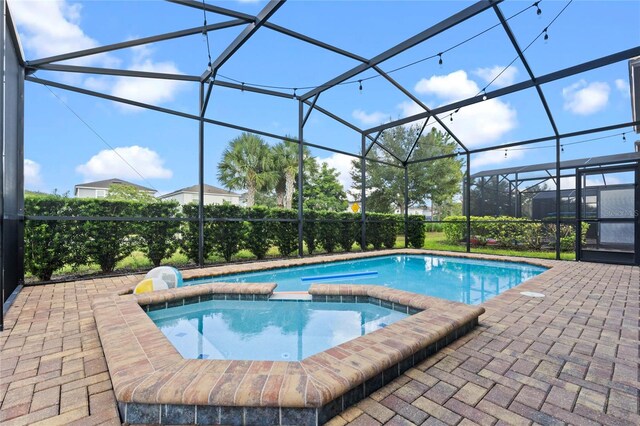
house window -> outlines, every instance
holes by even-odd
[[[96,192],[96,198],[102,198],[106,197],[106,190],[102,189],[97,189]]]

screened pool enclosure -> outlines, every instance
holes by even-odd
[[[218,221],[273,222],[287,224],[298,231],[296,254],[303,257],[305,228],[321,220],[305,219],[305,151],[311,149],[351,158],[356,180],[361,183],[352,197],[359,202],[358,241],[362,250],[367,248],[367,233],[373,222],[368,213],[376,188],[369,185],[372,167],[391,168],[399,172],[398,206],[405,218],[401,232],[406,233],[410,206],[437,203],[433,200],[412,199],[413,173],[420,168],[454,158],[459,192],[454,198],[462,204],[462,215],[453,215],[463,231],[457,242],[465,251],[475,251],[474,236],[482,236],[473,217],[540,224],[546,230],[539,246],[554,251],[556,260],[561,258],[562,244],[575,247],[577,260],[640,264],[640,189],[639,153],[632,148],[640,123],[640,61],[640,46],[637,29],[628,29],[629,43],[625,46],[612,45],[595,57],[578,58],[568,65],[556,67],[550,58],[540,67],[540,54],[531,62],[528,49],[536,43],[554,42],[552,29],[562,22],[558,19],[571,2],[547,6],[539,1],[529,3],[487,0],[472,3],[452,2],[448,7],[455,9],[449,17],[427,23],[414,35],[373,56],[363,56],[293,29],[298,27],[277,24],[279,16],[287,17],[288,8],[299,12],[303,5],[271,0],[255,15],[195,0],[169,0],[170,5],[147,3],[148,10],[158,7],[193,10],[193,27],[42,58],[25,58],[9,6],[3,1],[2,61],[5,74],[2,89],[3,142],[2,199],[2,297],[4,303],[24,279],[24,222],[106,222],[115,225],[126,222],[174,222],[198,224],[198,267],[206,263],[205,224]],[[193,153],[185,157],[197,174],[198,204],[195,214],[176,217],[42,215],[24,211],[24,184],[25,104],[38,101],[25,96],[25,84],[55,89],[57,93],[73,93],[157,112],[159,130],[163,120],[187,120],[197,131],[197,138],[179,141]],[[243,217],[239,218],[207,217],[204,202],[208,148],[213,144],[206,135],[218,129],[239,133],[244,132],[297,145],[296,218]],[[504,43],[498,46],[481,46],[477,49],[501,49],[510,60],[521,68],[524,78],[507,85],[488,84],[473,95],[434,106],[423,101],[399,72],[418,63],[436,68],[451,59],[454,50],[480,37],[489,30],[499,31]],[[312,87],[280,86],[247,82],[260,81],[259,68],[275,65],[269,61],[253,65],[255,76],[245,81],[225,77],[222,69],[251,44],[250,40],[268,32],[278,34],[278,40],[312,47],[320,60],[334,56],[339,64],[350,64],[345,71]],[[550,103],[544,93],[614,66],[622,70],[631,100],[617,122],[592,121],[588,126],[557,120],[558,106]],[[507,104],[524,99],[532,109],[531,115],[539,118],[533,138],[481,145],[455,130],[465,111],[501,100]],[[161,43],[178,43],[175,48],[184,48],[193,37],[200,38],[192,60],[203,72],[195,74],[136,70],[129,68],[87,66],[79,59]],[[197,98],[192,100],[196,112],[187,112],[129,99],[72,82],[75,75],[114,76],[135,81],[174,81],[197,87]],[[400,117],[365,128],[344,115],[321,105],[336,92],[374,95],[376,84],[385,84],[397,90],[414,108]],[[272,99],[275,105],[294,104],[292,120],[298,124],[294,136],[223,120],[224,108],[212,109],[222,91]],[[609,155],[590,158],[569,149],[572,145],[613,137],[630,142],[611,149]],[[310,124],[317,117],[351,135],[334,143],[315,139]],[[232,41],[202,57],[202,41],[221,32]],[[430,144],[429,130],[435,127],[456,145],[451,151]],[[515,161],[515,165],[500,169],[488,169],[486,157],[494,154]],[[535,148],[547,153],[548,162],[534,165],[527,155],[514,155]],[[408,129],[413,142],[407,146],[392,145],[396,129]],[[291,57],[291,64],[313,68],[314,55]],[[402,5],[424,15],[429,8],[429,2],[413,2]],[[352,22],[364,31],[380,31],[353,17]],[[269,55],[279,56],[288,48],[275,45]],[[315,25],[332,25],[328,17],[316,17]],[[515,22],[528,16],[539,20],[529,25]],[[563,240],[567,228],[574,236],[572,241]],[[607,31],[592,32],[594,37],[607,37]],[[432,42],[435,50],[428,55],[418,49],[428,49]],[[59,150],[73,149],[58,139]],[[336,14],[341,14],[340,3],[334,4]]]

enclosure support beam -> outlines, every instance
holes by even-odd
[[[367,250],[366,239],[366,159],[364,155],[361,158],[361,200],[360,204],[361,208],[361,248],[363,252]],[[366,144],[366,138],[364,132],[361,136],[361,148],[363,153],[365,152]]]
[[[4,309],[11,305],[12,295],[16,295],[24,282],[24,80],[25,74],[24,61],[16,30],[6,0],[1,5],[3,20],[0,38],[0,69],[3,78],[0,82],[0,136],[1,154],[0,203],[0,331],[3,330]]]
[[[515,176],[515,182],[514,180],[515,188],[515,205],[514,216],[518,218],[522,217],[521,216],[521,193],[519,189],[519,175],[516,171]]]
[[[142,45],[198,34],[204,31],[212,31],[237,26],[245,23],[246,21],[238,19],[204,26],[200,26],[188,29],[137,39],[79,51],[44,58],[28,62],[28,66],[35,66],[73,59],[117,50]]]
[[[377,66],[374,66],[373,69],[390,83],[422,108],[428,113],[431,113],[431,109],[410,92]],[[437,116],[432,116],[440,125],[457,143],[465,152],[469,150],[467,148],[460,140],[441,119]],[[426,126],[426,122],[423,128]],[[427,116],[427,121],[429,118]]]
[[[206,123],[237,130],[244,132],[248,132],[271,138],[283,140],[291,142],[298,143],[297,139],[284,135],[279,135],[250,128],[207,118],[166,108],[130,100],[89,90],[76,87],[43,79],[32,75],[25,78],[28,81],[48,86],[96,97],[155,111],[190,119],[195,120],[202,120]],[[357,158],[360,158],[360,155],[316,144],[305,142],[305,145]],[[397,165],[390,164],[393,166],[398,167]]]
[[[409,183],[408,172],[408,166],[406,163],[404,166],[404,226],[404,247],[407,248],[408,246],[408,205],[409,201],[408,188]]]
[[[466,171],[465,192],[465,196],[466,202],[465,206],[466,226],[466,251],[467,253],[471,252],[471,200],[470,195],[471,179],[470,168],[471,156],[468,151],[466,154]]]
[[[303,144],[304,136],[304,104],[300,99],[298,102],[298,121],[299,125],[298,134],[298,138],[299,142],[298,147],[298,204],[297,208],[298,212],[298,256],[302,258],[304,254],[303,252],[304,228],[303,221],[304,217],[303,212],[303,204],[304,196],[303,192],[304,186],[304,169],[303,165],[304,159],[304,142]]]
[[[405,162],[408,163],[410,158],[414,151],[428,123],[429,119],[428,117],[423,124],[423,125],[419,131],[413,144],[406,157]]]
[[[313,89],[301,96],[303,100],[308,99],[337,85],[411,48],[479,14],[492,7],[493,4],[503,0],[481,0],[474,4],[442,21],[414,36],[376,56],[365,63],[359,65],[349,70],[329,81]]]
[[[528,80],[481,95],[473,97],[432,109],[430,113],[424,112],[420,113],[373,127],[365,130],[365,133],[369,134],[381,130],[405,124],[425,118],[431,115],[437,115],[445,113],[484,101],[483,97],[485,96],[489,99],[497,98],[531,88],[535,85],[533,81]],[[554,72],[542,76],[536,77],[536,83],[541,85],[612,64],[640,55],[640,45],[626,50]]]
[[[200,116],[204,118],[209,102],[212,92],[213,86],[214,86],[211,81],[210,81],[208,85],[207,91],[203,102],[201,106],[200,115]],[[203,84],[205,83],[200,83]]]
[[[29,67],[32,70],[44,70],[65,72],[91,74],[118,76],[145,78],[198,82],[200,81],[200,77],[192,75],[151,72],[146,71],[126,70],[117,69],[70,65],[48,64],[43,64],[41,65],[33,65]]]
[[[561,134],[559,136],[560,139],[582,136],[590,134],[620,129],[637,125],[640,125],[640,120],[629,122],[583,130]],[[504,150],[504,149],[543,142],[554,141],[557,137],[555,136],[546,136],[548,137],[543,137],[490,147],[473,149],[469,152],[473,154],[490,151],[499,150]]]
[[[319,95],[316,95],[313,100],[309,106],[309,108],[302,122],[303,125],[305,125],[311,114],[314,108],[319,97]]]
[[[204,72],[201,78],[202,81],[206,81],[211,77],[216,75],[219,68],[234,55],[267,20],[283,5],[286,0],[270,0],[268,4],[263,8],[252,23],[248,24],[245,28],[231,43],[211,64],[210,68]]]
[[[366,150],[363,155],[366,157],[367,156],[369,152],[375,144],[376,142],[383,132],[384,131],[379,131],[375,137],[373,139],[370,144],[366,149]]]
[[[367,59],[353,53],[294,31],[270,22],[263,23],[263,26],[269,29],[304,42],[333,52],[363,63],[367,62]],[[252,22],[256,21],[256,17],[251,15],[223,8],[206,3],[204,5],[202,2],[193,0],[167,0],[167,1],[185,6],[207,11],[228,16],[242,19],[241,23]]]
[[[555,221],[556,225],[555,235],[556,243],[555,249],[556,255],[556,260],[560,260],[561,247],[560,246],[561,232],[560,228],[561,224],[561,218],[560,214],[561,204],[560,165],[561,159],[561,152],[560,139],[559,136],[556,140],[556,147],[555,151],[556,161],[555,173],[556,177],[556,189],[555,193],[556,209],[556,217]],[[576,233],[576,239],[578,236]]]
[[[575,205],[576,213],[576,217],[575,248],[575,260],[580,262],[581,258],[581,252],[582,226],[581,224],[582,220],[582,216],[581,212],[582,208],[582,186],[581,175],[578,169],[576,169],[575,179],[576,197],[576,207]],[[636,185],[638,182],[636,180]]]
[[[560,176],[560,154],[561,150],[560,143],[559,132],[552,113],[550,109],[540,85],[526,59],[508,23],[504,17],[498,5],[494,5],[494,10],[502,26],[510,40],[529,76],[530,80],[534,85],[549,121],[553,129],[556,139],[556,192],[555,196],[556,202],[556,216],[555,220],[556,224],[555,241],[556,260],[560,260],[560,203],[561,199]]]
[[[199,237],[198,250],[198,265],[203,268],[204,264],[204,199],[204,119],[203,121],[205,108],[204,99],[204,83],[200,83],[199,92],[199,109],[200,113],[199,128],[198,160],[199,186],[198,219],[198,233]]]

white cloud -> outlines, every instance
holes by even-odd
[[[24,185],[26,189],[38,189],[42,186],[41,166],[40,164],[32,160],[24,158],[24,167],[23,171],[24,179]]]
[[[109,82],[106,78],[96,77],[87,77],[84,81],[84,85],[87,89],[100,92],[105,92],[109,91],[111,86]]]
[[[27,52],[35,55],[40,58],[91,48],[98,46],[98,42],[86,34],[80,26],[82,5],[78,3],[70,3],[65,0],[36,1],[9,0],[9,6],[13,17],[20,33],[22,43]],[[97,63],[104,66],[116,66],[119,61],[115,58],[107,54],[100,54],[77,59],[68,62],[85,65]]]
[[[458,113],[454,113],[454,120],[450,121],[450,115],[441,115],[440,118],[451,131],[468,147],[477,147],[497,142],[505,135],[517,126],[517,111],[508,103],[495,98],[459,109]],[[480,90],[476,82],[469,79],[466,71],[460,70],[449,74],[420,80],[416,86],[416,91],[424,95],[432,95],[438,98],[440,104],[446,104],[476,95]],[[404,117],[424,112],[420,106],[412,102],[406,102],[399,105]],[[430,125],[441,131],[445,130],[431,119]]]
[[[504,66],[499,66],[497,65],[490,68],[479,68],[472,72],[483,79],[487,84],[491,82],[491,86],[500,87],[508,86],[513,84],[518,73],[518,69],[512,65],[505,69]],[[495,81],[491,81],[495,78]]]
[[[355,119],[359,120],[362,124],[371,126],[380,124],[389,119],[390,115],[383,112],[375,111],[377,112],[367,113],[361,109],[357,109],[352,112],[352,115]]]
[[[145,103],[156,105],[172,101],[181,90],[188,86],[187,82],[169,80],[126,77],[90,77],[85,80],[85,87],[90,89],[109,93],[114,96]],[[138,46],[131,49],[133,53],[132,65],[127,68],[131,70],[175,74],[182,74],[173,61],[157,62],[153,61],[151,57],[152,51],[148,46]],[[140,108],[125,104],[117,103],[118,107],[126,111],[140,111]]]
[[[627,81],[623,79],[616,79],[615,82],[616,89],[625,97],[628,98],[630,97],[630,87],[628,81]]]
[[[597,82],[587,83],[584,79],[562,89],[562,93],[564,100],[564,109],[576,115],[588,115],[593,114],[605,108],[608,102],[610,87],[606,82]]]
[[[506,166],[511,161],[523,158],[526,152],[522,150],[507,150],[507,155],[505,158],[505,150],[496,150],[494,151],[488,151],[472,155],[471,159],[472,173],[485,169],[489,166],[502,167]]]
[[[339,174],[338,179],[344,188],[345,192],[350,190],[352,185],[352,180],[350,174],[353,157],[348,156],[341,154],[335,153],[327,158],[319,158],[319,163],[326,163],[328,167],[333,168],[337,170]]]
[[[141,179],[136,170],[146,178],[154,178],[165,179],[173,177],[173,173],[170,169],[164,168],[164,159],[161,158],[158,153],[148,148],[135,145],[127,147],[118,147],[113,150],[104,150],[95,155],[87,162],[76,167],[76,171],[88,179],[100,179],[115,178],[139,180]]]
[[[434,95],[444,100],[451,102],[471,97],[479,93],[479,89],[477,85],[474,81],[468,79],[467,73],[463,70],[459,70],[446,75],[439,76],[435,75],[427,79],[423,78],[416,84],[414,89],[418,94],[425,95]]]
[[[150,79],[142,78],[118,77],[111,90],[112,95],[144,103],[157,104],[172,101],[180,90],[185,87],[188,83],[169,80]],[[136,64],[129,68],[143,71],[165,73],[180,74],[179,70],[173,62],[154,62],[150,59],[146,59],[142,63]],[[138,108],[122,104],[118,104],[127,109],[138,109]]]
[[[10,0],[11,12],[18,26],[23,44],[29,53],[41,58],[95,47],[100,44],[84,32],[80,25],[82,8],[81,4],[60,0],[40,1]],[[164,80],[123,77],[92,77],[84,78],[84,84],[86,88],[145,103],[159,104],[173,100],[180,89],[189,83]],[[151,57],[152,49],[147,46],[138,46],[130,49],[133,54],[131,65],[126,69],[153,72],[181,74],[175,63],[170,61],[160,62],[153,61]],[[111,54],[99,54],[76,59],[68,62],[83,65],[98,65],[106,67],[120,67],[122,62]],[[78,75],[66,75],[62,77],[80,84]],[[118,104],[128,111],[140,109],[135,107]]]

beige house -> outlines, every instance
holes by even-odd
[[[135,184],[130,182],[115,178],[110,179],[98,181],[79,184],[74,186],[74,196],[77,198],[103,198],[107,196],[109,187],[113,185],[128,185],[134,187],[140,191],[147,193],[153,197],[157,191],[154,189]]]
[[[228,203],[236,205],[240,205],[240,194],[235,193],[213,186],[205,184],[204,187],[204,205]],[[194,185],[189,187],[183,188],[170,193],[159,196],[158,198],[162,200],[169,200],[176,201],[181,205],[199,202],[199,185]]]

